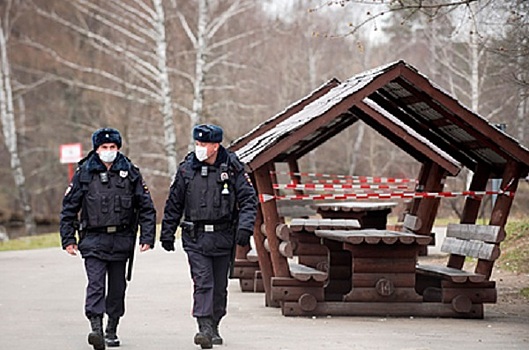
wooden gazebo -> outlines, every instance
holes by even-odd
[[[299,173],[298,159],[356,122],[361,120],[422,164],[417,180],[416,192],[442,192],[446,176],[456,176],[463,166],[474,172],[469,191],[484,191],[490,178],[501,178],[501,193],[496,200],[489,225],[498,229],[493,239],[484,244],[498,247],[504,236],[503,229],[506,223],[519,179],[527,176],[529,169],[529,151],[510,136],[467,108],[404,61],[399,61],[354,76],[343,82],[332,79],[309,95],[233,142],[230,147],[246,165],[261,199],[260,209],[254,232],[255,244],[267,305],[282,306],[284,314],[307,315],[334,314],[406,314],[402,307],[392,313],[382,301],[393,299],[379,290],[379,295],[359,300],[348,297],[355,302],[335,305],[336,300],[327,301],[328,275],[313,273],[310,277],[294,278],[300,270],[294,270],[280,249],[281,241],[279,231],[285,230],[283,219],[279,214],[270,173],[275,171],[275,163],[287,163],[291,174]],[[482,317],[482,303],[495,301],[495,285],[489,281],[496,255],[480,256],[473,273],[486,278],[467,278],[482,284],[464,286],[473,292],[487,290],[487,297],[448,297],[444,290],[448,290],[447,284],[429,274],[427,279],[416,278],[414,286],[427,307],[412,307],[410,313],[418,315],[474,317]],[[409,211],[409,233],[429,237],[436,216],[440,198],[414,198]],[[460,224],[475,225],[482,197],[467,195]],[[447,268],[462,270],[466,253],[450,254]],[[277,295],[277,290],[285,294],[295,290],[298,308],[289,300]],[[327,242],[327,249],[332,251],[332,244],[324,231],[318,233],[322,242]],[[238,260],[242,263],[248,250],[238,250]],[[451,304],[456,312],[447,312],[444,304]],[[431,297],[437,290],[441,290],[441,297]],[[459,231],[483,231],[473,227]],[[294,176],[291,180],[296,183],[301,180]]]

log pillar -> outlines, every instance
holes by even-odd
[[[482,197],[467,196],[464,206],[460,222],[463,224],[475,224],[479,214],[479,209],[482,202]],[[481,164],[478,164],[470,185],[469,191],[481,191],[485,190],[487,185],[490,174],[490,169]],[[449,258],[447,266],[459,269],[462,269],[465,260],[464,256],[451,254]]]
[[[274,193],[272,182],[270,176],[270,171],[274,170],[273,164],[267,163],[255,171],[255,177],[257,190],[261,201],[260,205],[263,221],[265,225],[266,238],[270,248],[270,257],[272,265],[273,277],[290,277],[290,275],[287,260],[279,253],[279,240],[275,232],[276,227],[281,221],[278,214],[277,206],[275,197],[267,198],[266,195],[273,195]],[[263,246],[258,252],[259,257],[260,256],[267,253]]]
[[[514,200],[514,195],[498,195],[498,196],[491,214],[491,218],[489,225],[499,226],[503,228],[505,227],[512,204]],[[513,193],[517,190],[518,185],[521,174],[521,164],[510,159],[507,163],[503,173],[500,189],[504,191],[509,191]],[[475,272],[482,274],[490,278],[492,272],[494,261],[479,260],[475,270]]]
[[[414,200],[411,210],[411,214],[416,216],[420,219],[422,224],[416,233],[429,236],[433,227],[441,198],[419,198]],[[419,178],[419,181],[416,192],[441,192],[444,187],[444,180],[447,172],[436,163],[430,161],[423,164]],[[419,252],[420,255],[427,255],[427,246],[421,246]]]

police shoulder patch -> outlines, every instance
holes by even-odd
[[[244,176],[249,184],[253,187],[253,185],[251,179],[247,173],[245,171]]]
[[[64,194],[65,197],[71,192],[73,185],[74,184],[70,183],[66,190]]]
[[[149,193],[149,189],[145,181],[143,179],[142,181],[142,185],[144,192],[145,193]]]

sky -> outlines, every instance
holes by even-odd
[[[287,22],[296,16],[322,15],[326,15],[330,17],[329,26],[324,33],[322,27],[322,34],[333,36],[337,36],[344,35],[350,31],[349,23],[352,22],[358,23],[362,20],[362,16],[369,10],[365,5],[351,3],[343,7],[338,5],[330,6],[325,6],[328,0],[267,0],[261,3],[264,10],[274,17]],[[362,29],[361,34],[364,40],[375,41],[384,41],[384,33],[374,24],[368,24]],[[295,6],[300,2],[301,6]],[[309,10],[316,10],[314,13]],[[380,20],[377,25],[380,26]]]

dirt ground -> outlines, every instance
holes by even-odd
[[[495,269],[493,272],[492,279],[496,281],[498,292],[498,300],[496,304],[488,305],[487,308],[488,310],[504,314],[515,315],[522,315],[529,316],[529,299],[523,296],[520,291],[525,288],[529,288],[529,274],[518,274],[500,269]]]
[[[498,292],[497,304],[486,304],[486,313],[496,313],[506,315],[529,317],[529,299],[525,297],[521,294],[521,290],[525,288],[529,288],[529,273],[516,273],[500,268],[496,263],[490,280],[495,280]],[[420,260],[425,263],[430,264],[432,263],[441,265],[446,264],[446,257],[442,256],[435,256],[431,257],[421,257]],[[468,268],[473,269],[472,264]]]

